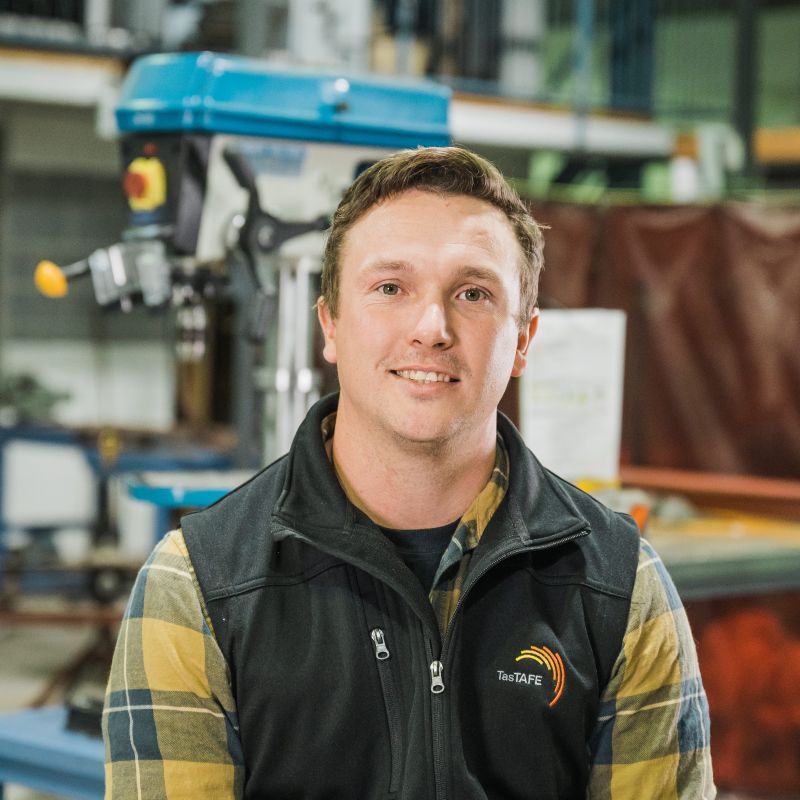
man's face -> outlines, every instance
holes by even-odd
[[[518,263],[522,253],[506,216],[491,204],[464,195],[444,196],[412,189],[371,208],[347,233],[341,255],[338,312],[335,319],[321,301],[319,315],[325,339],[324,358],[337,365],[341,390],[339,408],[364,429],[387,435],[407,445],[453,443],[466,435],[478,437],[494,432],[496,408],[510,377],[523,373],[528,345],[536,329],[537,317],[521,332],[516,321],[520,308]]]

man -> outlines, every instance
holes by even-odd
[[[366,170],[346,193],[335,215],[326,251],[319,311],[326,359],[337,365],[341,392],[315,405],[298,432],[290,453],[212,507],[182,519],[182,528],[163,539],[138,577],[122,627],[109,683],[105,721],[108,797],[421,798],[713,798],[707,709],[688,623],[663,565],[629,518],[614,513],[540,466],[497,406],[511,375],[521,375],[537,325],[536,288],[542,261],[542,234],[522,203],[491,164],[461,148],[431,148],[397,153]]]

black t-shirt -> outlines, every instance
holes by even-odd
[[[399,555],[420,581],[425,591],[429,592],[432,587],[434,577],[442,557],[457,527],[459,519],[444,526],[430,529],[419,529],[403,530],[380,527],[383,532],[394,545]]]

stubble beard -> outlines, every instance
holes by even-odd
[[[395,449],[407,455],[428,460],[444,460],[456,452],[458,448],[456,443],[457,437],[455,431],[445,435],[426,438],[419,438],[410,436],[392,427],[388,433]]]
[[[454,416],[449,418],[442,429],[437,432],[415,434],[415,431],[409,431],[404,419],[383,420],[381,426],[389,444],[395,451],[409,457],[435,462],[446,462],[467,452],[477,443],[472,441],[479,432],[482,420],[470,417],[460,418]]]

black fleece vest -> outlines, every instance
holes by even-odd
[[[609,510],[539,465],[507,418],[497,417],[512,463],[509,489],[475,551],[455,616],[443,638],[422,587],[375,525],[361,523],[341,490],[322,444],[320,421],[337,406],[336,395],[316,404],[299,430],[290,453],[208,509],[183,517],[182,528],[219,644],[229,664],[246,767],[245,797],[313,800],[390,798],[471,800],[481,798],[563,800],[584,798],[590,763],[590,737],[596,721],[599,699],[621,647],[636,569],[639,536],[631,520]]]

